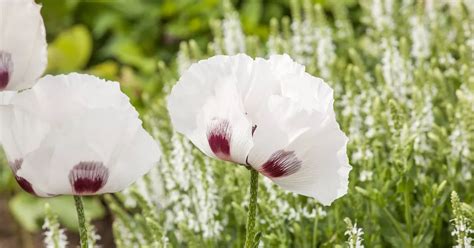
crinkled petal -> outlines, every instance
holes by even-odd
[[[111,108],[125,110],[129,116],[138,117],[138,114],[129,101],[129,98],[121,92],[120,85],[116,82],[107,81],[91,75],[72,73],[71,74],[54,76],[48,75],[40,79],[37,85],[30,90],[22,92],[11,101],[16,107],[21,108],[53,123],[60,123],[65,120],[76,117],[90,110]]]
[[[289,145],[286,150],[291,151],[295,151],[295,156],[301,160],[301,168],[295,173],[285,177],[271,178],[276,184],[287,190],[300,194],[316,198],[320,202],[325,205],[329,205],[336,199],[347,193],[348,185],[349,173],[351,169],[346,153],[346,148],[348,140],[344,133],[339,129],[338,125],[334,120],[330,120],[320,132],[311,132],[303,134]]]
[[[286,164],[276,164],[270,171],[266,171],[264,167],[266,163],[259,163],[257,169],[283,188],[296,193],[313,197],[319,200],[322,204],[329,205],[333,201],[347,192],[349,172],[351,170],[346,153],[346,148],[348,140],[344,133],[340,129],[333,112],[328,112],[324,118],[319,112],[308,113],[303,109],[297,109],[296,104],[287,98],[279,97],[274,97],[272,102],[274,113],[278,113],[280,119],[276,121],[283,129],[287,129],[290,124],[295,123],[314,123],[314,126],[302,126],[292,131],[284,132],[289,135],[289,143],[285,146],[275,147],[273,155],[277,152],[285,154],[284,161],[290,161]],[[251,153],[263,148],[256,144]],[[267,161],[271,161],[271,156],[267,156]],[[275,141],[269,140],[268,144]],[[294,125],[295,129],[299,125]],[[265,145],[264,141],[261,145]]]
[[[95,192],[87,192],[87,194],[95,194],[104,193],[105,186],[110,183],[119,184],[119,182],[112,182],[111,176],[117,168],[129,174],[131,182],[139,178],[129,171],[137,169],[143,173],[143,168],[134,167],[142,164],[127,163],[128,168],[122,166],[118,168],[118,164],[123,163],[120,159],[124,156],[123,153],[136,153],[136,150],[129,150],[129,145],[137,142],[134,137],[141,127],[140,121],[135,118],[130,118],[119,111],[111,109],[105,110],[92,110],[63,124],[62,128],[57,128],[51,131],[41,144],[39,148],[24,158],[22,167],[19,171],[18,175],[26,179],[33,185],[50,195],[75,194],[74,188],[71,184],[71,174],[74,167],[82,163],[100,164],[107,172],[107,177],[102,179],[104,185]],[[129,184],[125,184],[113,187],[122,189]],[[148,164],[148,169],[154,164]]]
[[[7,69],[9,75],[3,78],[3,88],[0,81],[0,90],[21,90],[29,88],[35,84],[37,79],[42,75],[46,67],[47,61],[47,48],[45,28],[40,12],[41,6],[37,4],[32,0],[0,0],[0,57],[3,57],[0,61],[0,71]]]
[[[204,72],[221,66],[213,60],[208,63],[201,62],[192,67],[183,76],[174,88],[168,99],[168,108],[172,122],[177,131],[184,134],[189,137],[194,144],[202,151],[210,156],[238,163],[245,164],[246,158],[249,151],[252,146],[252,126],[246,115],[235,79],[235,77],[222,74],[219,78],[211,77],[206,81],[201,76],[200,70]]]
[[[158,144],[143,128],[139,128],[135,133],[133,139],[122,147],[122,150],[117,157],[118,158],[111,171],[109,178],[109,182],[103,189],[104,192],[115,192],[120,191],[127,187],[132,183],[145,174],[159,161],[161,154],[161,150]]]
[[[15,160],[22,159],[29,153],[36,149],[47,134],[51,130],[51,126],[46,122],[40,119],[35,118],[28,113],[11,105],[0,106],[0,143],[2,146],[10,163]]]
[[[43,197],[65,194],[88,195],[115,192],[124,188],[148,171],[159,160],[160,152],[156,143],[144,130],[136,112],[126,96],[121,92],[118,84],[105,81],[92,76],[77,74],[56,76],[48,76],[42,79],[32,89],[24,91],[13,97],[9,105],[0,106],[0,141],[5,137],[8,142],[4,144],[8,159],[16,163],[15,172],[20,185],[27,191]],[[47,128],[40,129],[43,123]],[[36,128],[45,132],[40,133]]]

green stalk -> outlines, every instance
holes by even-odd
[[[253,243],[255,234],[255,230],[256,212],[257,204],[258,182],[258,173],[255,169],[250,169],[251,176],[250,185],[250,196],[249,209],[247,219],[246,235],[245,248],[249,248],[253,247]]]
[[[85,219],[83,203],[82,198],[81,196],[74,196],[75,203],[77,212],[79,225],[80,239],[80,244],[81,248],[88,248],[87,233],[86,223]]]
[[[404,190],[404,194],[405,214],[406,226],[407,224],[408,237],[409,247],[413,247],[413,225],[411,216],[410,193],[407,189],[408,187],[406,186]],[[405,185],[409,184],[408,183],[408,179],[405,179],[406,181]]]
[[[319,214],[318,211],[314,219],[313,229],[312,246],[312,247],[316,247],[318,236],[317,238],[318,234],[318,226],[319,218]]]

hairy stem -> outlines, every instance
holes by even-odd
[[[85,220],[84,210],[82,198],[81,196],[74,196],[75,203],[78,217],[79,226],[80,238],[80,242],[81,248],[88,248],[87,235],[87,230]]]
[[[254,237],[256,232],[255,231],[256,211],[257,205],[258,183],[258,173],[255,169],[250,169],[251,176],[250,185],[250,198],[248,214],[247,219],[246,235],[245,248],[251,248],[253,245]]]

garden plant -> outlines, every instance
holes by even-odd
[[[470,0],[292,0],[262,1],[246,0],[160,1],[0,0],[0,187],[0,217],[6,228],[0,227],[0,247],[247,247],[473,247],[474,231],[474,2]]]

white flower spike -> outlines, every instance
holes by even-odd
[[[314,197],[324,204],[329,205],[347,192],[349,171],[351,170],[346,153],[347,138],[338,125],[333,107],[333,90],[322,80],[306,73],[304,67],[295,62],[288,55],[276,55],[267,60],[259,58],[254,60],[246,55],[241,54],[233,56],[217,56],[198,62],[189,68],[174,87],[168,99],[168,108],[172,122],[177,131],[185,135],[203,152],[212,157],[252,167],[285,189],[299,194]]]
[[[9,162],[19,184],[26,191],[42,197],[61,195],[89,195],[116,192],[125,188],[150,170],[160,157],[160,150],[158,145],[144,129],[136,111],[130,103],[128,97],[121,92],[118,83],[105,81],[93,76],[78,74],[55,76],[45,76],[31,89],[19,93],[11,98],[9,105],[0,106],[0,139]]]
[[[46,67],[47,61],[47,47],[44,23],[40,13],[41,6],[37,4],[32,0],[0,0],[0,92],[5,90],[12,91],[23,90],[32,87],[43,73]]]

